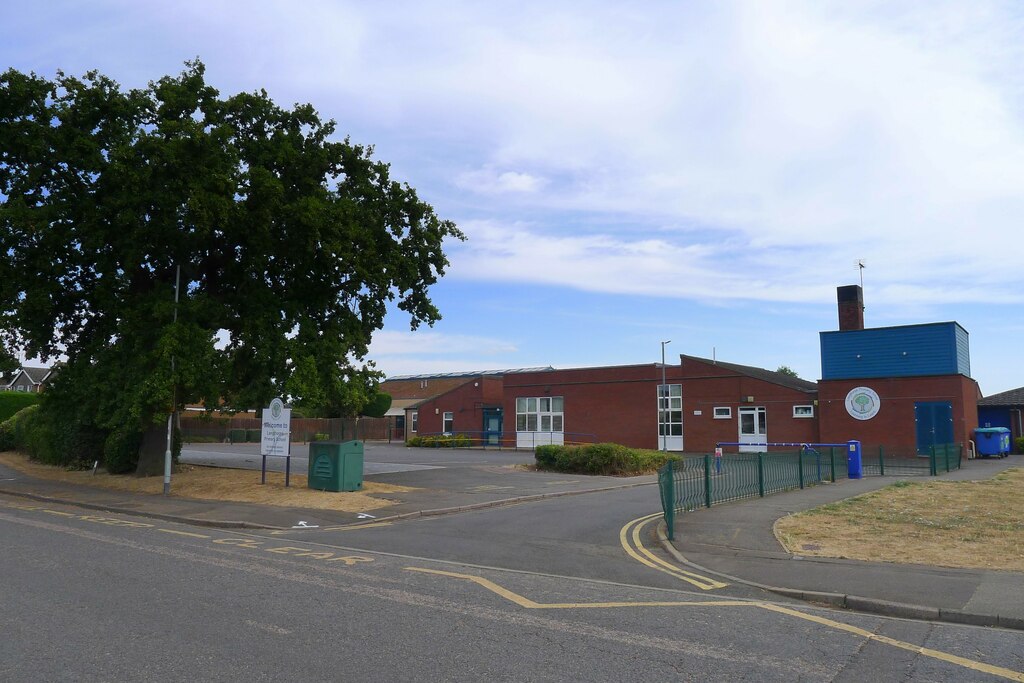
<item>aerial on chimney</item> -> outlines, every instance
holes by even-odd
[[[864,316],[863,291],[861,286],[857,285],[839,286],[837,291],[839,326],[840,331],[860,330],[864,329]]]

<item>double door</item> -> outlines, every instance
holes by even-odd
[[[766,408],[762,406],[745,406],[739,408],[739,430],[738,439],[740,452],[760,452],[767,451],[767,447],[762,445],[768,442],[766,414]]]

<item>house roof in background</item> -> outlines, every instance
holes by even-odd
[[[1020,387],[992,395],[978,400],[978,406],[1024,406],[1024,387]]]
[[[22,373],[28,378],[31,383],[37,385],[42,383],[51,370],[50,368],[24,366],[13,372],[6,384],[8,386],[12,385]]]

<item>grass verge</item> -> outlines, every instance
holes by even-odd
[[[172,495],[176,497],[315,509],[325,509],[350,512],[364,512],[389,506],[397,502],[382,496],[412,491],[413,488],[364,481],[363,491],[335,493],[308,489],[306,475],[292,474],[289,488],[284,487],[284,473],[267,472],[267,485],[260,484],[260,471],[183,465],[172,477]],[[2,452],[0,456],[1,463],[34,478],[134,493],[162,494],[163,477],[136,478],[130,475],[110,475],[101,471],[94,475],[89,471],[72,471],[31,461],[24,455],[14,452]]]
[[[1024,571],[1024,469],[1014,467],[986,481],[972,482],[897,482],[881,490],[785,517],[775,522],[775,535],[789,552],[799,555],[901,563],[916,563],[949,567]]]

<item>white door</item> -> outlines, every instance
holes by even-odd
[[[658,450],[683,451],[683,437],[681,384],[658,385]]]
[[[739,452],[766,452],[768,447],[760,445],[768,442],[766,423],[766,407],[739,407],[739,435],[738,442],[740,443]]]

